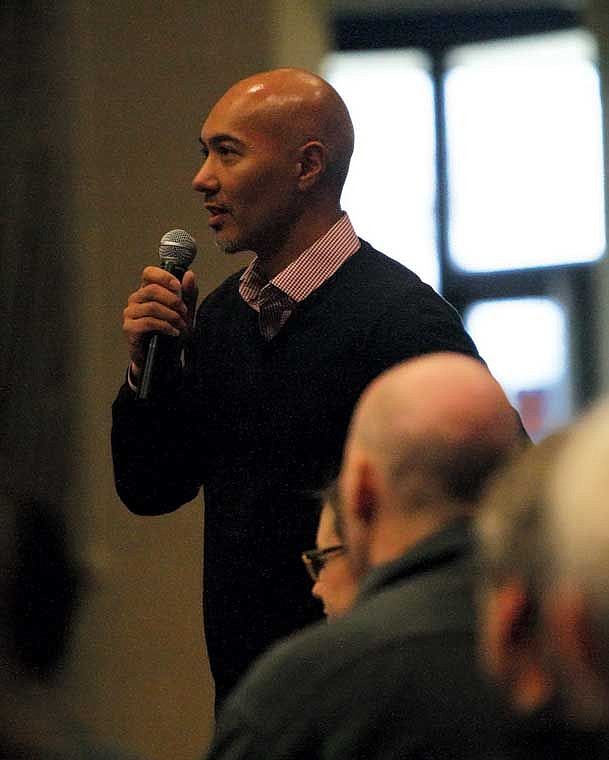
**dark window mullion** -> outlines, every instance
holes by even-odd
[[[436,200],[435,204],[436,224],[436,238],[440,275],[440,290],[448,300],[452,302],[450,296],[453,290],[450,271],[448,226],[449,222],[448,171],[448,160],[445,109],[444,84],[444,50],[429,51],[431,60],[431,74],[433,82],[434,99],[436,159],[435,165],[436,171]]]

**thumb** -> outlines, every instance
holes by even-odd
[[[182,298],[188,310],[189,320],[191,324],[194,317],[198,295],[198,287],[195,274],[189,269],[184,275],[182,282]]]

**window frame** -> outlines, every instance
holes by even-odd
[[[570,343],[568,349],[573,409],[576,414],[596,397],[600,389],[600,367],[597,357],[600,334],[600,326],[596,310],[589,307],[595,301],[594,262],[489,272],[469,272],[461,270],[452,262],[449,251],[448,163],[445,114],[444,77],[448,54],[457,46],[577,29],[586,26],[581,11],[556,6],[539,9],[433,12],[425,11],[379,14],[338,14],[332,22],[336,52],[348,52],[403,48],[415,48],[429,56],[434,93],[436,160],[436,229],[441,288],[442,294],[462,315],[473,302],[481,300],[535,296],[554,298],[565,308]]]

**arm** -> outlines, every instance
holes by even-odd
[[[195,496],[200,486],[201,476],[198,466],[200,459],[197,444],[197,435],[200,412],[197,401],[188,392],[178,376],[163,396],[150,401],[140,401],[128,384],[123,385],[113,405],[112,450],[117,493],[129,509],[140,514],[158,514],[174,510]],[[186,340],[190,338],[197,295],[195,279],[192,272],[187,272],[181,285],[173,275],[157,267],[148,267],[143,271],[141,287],[131,295],[123,314],[123,328],[128,344],[131,376],[136,383],[145,362],[147,342],[153,332]]]

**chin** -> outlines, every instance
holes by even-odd
[[[237,253],[245,250],[243,246],[237,241],[227,240],[222,240],[216,239],[215,243],[218,249],[222,252],[228,254]]]

